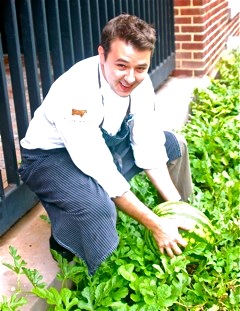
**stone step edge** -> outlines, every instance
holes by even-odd
[[[6,233],[0,237],[0,302],[3,296],[10,298],[17,288],[17,274],[2,264],[5,263],[13,264],[13,259],[9,253],[9,246],[13,246],[21,257],[27,264],[27,268],[36,269],[43,276],[43,280],[47,285],[49,287],[53,286],[57,288],[61,287],[60,283],[56,278],[57,273],[59,270],[56,263],[53,259],[50,252],[49,247],[50,226],[45,220],[41,219],[41,215],[47,215],[40,202],[36,205]],[[19,309],[22,311],[45,311],[47,308],[45,301],[33,295],[29,294],[25,296],[28,301],[28,303]],[[21,290],[26,292],[31,290],[32,286],[25,276],[21,276]]]

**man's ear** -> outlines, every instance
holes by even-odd
[[[104,50],[102,46],[100,45],[98,48],[98,53],[100,57],[100,63],[103,64],[104,64],[105,60]]]

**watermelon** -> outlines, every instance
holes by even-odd
[[[212,248],[214,244],[214,228],[207,216],[202,212],[196,208],[187,203],[183,202],[177,202],[167,201],[156,206],[152,211],[160,217],[165,218],[175,218],[187,221],[190,220],[194,222],[194,226],[190,231],[179,229],[179,231],[184,239],[188,242],[188,246],[186,248],[189,253],[193,252],[201,243],[201,251]],[[154,238],[150,230],[146,229],[144,238],[148,248],[154,253],[159,256],[160,251]]]

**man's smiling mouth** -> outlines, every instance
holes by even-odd
[[[121,87],[126,90],[130,90],[131,89],[133,85],[127,85],[126,83],[122,82],[120,82]]]

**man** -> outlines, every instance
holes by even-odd
[[[128,181],[143,169],[163,199],[173,201],[186,200],[191,192],[191,177],[189,171],[188,156],[185,142],[180,143],[172,133],[162,131],[155,114],[153,86],[147,73],[149,68],[156,38],[154,28],[135,16],[124,14],[109,21],[103,30],[98,55],[79,62],[62,75],[52,86],[42,104],[35,113],[25,137],[21,142],[22,150],[22,164],[19,170],[22,179],[38,196],[49,215],[53,232],[50,241],[50,247],[59,251],[70,260],[74,254],[86,262],[90,274],[94,273],[103,260],[107,258],[119,244],[116,229],[116,206],[151,230],[162,253],[166,251],[169,256],[182,253],[180,247],[187,245],[178,232],[178,228],[189,229],[186,225],[179,223],[175,220],[167,221],[159,218],[132,193]]]

